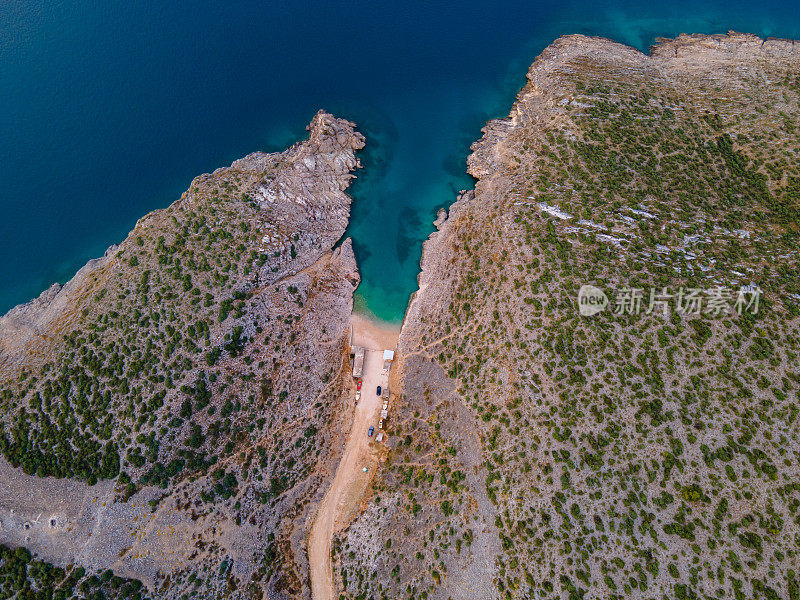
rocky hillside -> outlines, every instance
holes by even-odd
[[[660,40],[648,55],[604,39],[570,36],[559,39],[537,58],[508,118],[489,123],[469,159],[469,170],[478,180],[475,190],[462,194],[425,245],[419,289],[409,307],[400,340],[402,394],[389,424],[389,451],[366,511],[336,543],[337,579],[347,598],[499,598],[797,598],[800,593],[800,422],[798,408],[800,344],[800,245],[800,46],[792,42],[732,34]],[[582,285],[595,285],[594,304],[577,304]]]
[[[196,180],[178,201],[141,219],[125,240],[82,268],[66,286],[55,285],[34,301],[11,310],[0,322],[0,475],[0,543],[25,547],[61,568],[75,565],[142,580],[151,594],[175,599],[193,591],[201,596],[290,597],[307,588],[307,566],[302,542],[310,507],[319,500],[341,444],[335,443],[344,426],[341,393],[348,384],[349,318],[359,277],[349,239],[334,250],[349,221],[350,199],[345,192],[359,163],[354,153],[365,144],[353,124],[320,111],[309,125],[309,138],[278,154],[256,153]]]

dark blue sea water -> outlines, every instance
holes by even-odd
[[[506,114],[533,58],[558,35],[575,32],[606,36],[645,50],[656,37],[688,32],[717,33],[735,29],[763,35],[800,38],[799,1],[675,0],[668,2],[611,0],[448,1],[224,2],[75,2],[7,0],[0,3],[0,313],[32,297],[54,281],[65,281],[86,261],[125,236],[140,216],[177,198],[193,178],[255,150],[278,150],[304,134],[304,126],[320,107],[357,121],[369,140],[363,158],[365,167],[352,190],[355,198],[349,234],[353,236],[364,280],[359,290],[359,305],[385,320],[400,320],[416,281],[422,240],[431,232],[436,209],[452,202],[458,190],[473,185],[464,168],[469,146],[487,119]]]

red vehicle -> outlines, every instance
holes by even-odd
[[[358,379],[356,384],[356,388],[357,390],[361,390],[362,384],[362,380],[360,379]]]

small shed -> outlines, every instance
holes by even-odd
[[[365,348],[361,347],[354,347],[353,378],[359,378],[362,376],[364,359],[365,355]]]

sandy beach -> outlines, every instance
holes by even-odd
[[[382,322],[370,317],[360,314],[353,313],[351,317],[351,325],[353,333],[352,340],[352,344],[364,347],[373,350],[395,349],[400,331],[401,325],[397,324]]]

